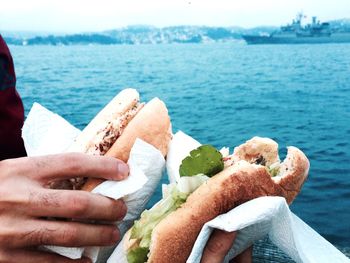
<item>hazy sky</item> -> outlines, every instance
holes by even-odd
[[[350,0],[220,0],[91,0],[0,0],[0,30],[42,31],[63,32],[96,31],[111,29],[128,25],[143,24],[159,26],[180,25],[238,26],[249,27],[260,25],[278,25],[288,23],[301,9],[311,20],[311,16],[316,15],[323,21],[338,18],[350,17]]]

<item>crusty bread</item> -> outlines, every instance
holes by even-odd
[[[169,142],[171,138],[171,127],[170,120],[167,109],[164,103],[157,98],[154,98],[143,107],[127,126],[120,137],[118,139],[106,154],[108,156],[112,156],[122,160],[125,162],[128,160],[131,148],[137,138],[139,138],[160,150],[164,156],[166,155]]]
[[[288,149],[287,155],[285,159],[281,164],[280,171],[278,175],[272,178],[273,181],[280,186],[283,191],[283,195],[286,199],[289,205],[292,202],[300,191],[302,186],[306,179],[308,174],[310,165],[308,160],[304,153],[296,147],[290,146]]]
[[[116,119],[121,116],[126,112],[134,107],[139,101],[139,93],[134,89],[123,89],[120,93],[119,93],[102,109],[84,129],[76,139],[70,147],[67,152],[81,152],[85,153],[96,135],[99,131],[104,129],[110,121]]]
[[[244,153],[251,153],[255,152],[256,148],[260,149],[259,155],[265,156],[267,162],[269,161],[279,160],[277,148],[274,141],[256,137],[253,141],[249,141],[245,144],[239,146],[235,152],[240,154],[232,158],[236,159],[234,164],[208,180],[189,196],[186,202],[178,209],[170,214],[155,227],[152,233],[149,258],[148,262],[156,263],[163,262],[181,263],[186,261],[191,251],[195,241],[203,225],[208,221],[223,213],[227,212],[238,205],[255,198],[263,196],[284,196],[289,204],[296,196],[307,176],[309,168],[309,162],[305,155],[298,149],[294,147],[289,147],[287,156],[284,162],[281,164],[280,171],[276,177],[272,178],[265,166],[254,164],[254,161],[258,154],[252,158],[252,155]]]
[[[144,106],[128,124],[123,131],[121,135],[105,155],[120,159],[121,161],[127,162],[132,147],[136,139],[138,138],[152,145],[162,152],[163,156],[165,156],[167,152],[169,143],[172,136],[170,118],[166,106],[160,99],[154,98]],[[97,178],[89,178],[82,188],[81,190],[90,191],[105,180]]]
[[[239,146],[234,149],[233,157],[234,161],[241,160],[245,160],[251,163],[255,163],[259,158],[263,162],[268,166],[274,163],[279,162],[278,149],[278,144],[270,138],[264,138],[256,136]]]
[[[279,171],[276,176],[270,178],[281,187],[283,191],[283,195],[289,204],[291,203],[300,191],[303,184],[307,177],[309,169],[309,161],[303,152],[295,147],[291,146],[287,147],[288,151],[285,160],[280,165]],[[232,158],[235,162],[242,160],[244,160],[250,163],[254,163],[258,160],[263,161],[267,167],[268,166],[281,162],[278,153],[278,145],[276,142],[268,138],[254,137],[245,143],[235,148]]]

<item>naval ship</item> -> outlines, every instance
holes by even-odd
[[[242,35],[243,39],[249,44],[308,44],[331,43],[350,43],[350,32],[333,31],[330,26],[330,23],[326,22],[321,23],[316,17],[312,17],[312,23],[302,26],[302,20],[305,16],[301,13],[299,13],[292,23],[285,26],[281,26],[279,30],[270,34],[260,35]]]

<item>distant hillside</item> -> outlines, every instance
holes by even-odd
[[[105,34],[119,40],[124,43],[131,44],[148,44],[171,43],[199,43],[206,42],[229,41],[240,39],[241,33],[236,31],[235,29],[220,27],[192,26],[179,26],[159,28],[147,26],[128,26],[130,27],[103,32]]]
[[[128,27],[112,30],[96,33],[91,33],[64,35],[52,35],[29,37],[20,37],[9,34],[4,34],[5,39],[9,44],[20,45],[62,45],[85,44],[150,44],[173,43],[196,43],[226,41],[233,41],[241,38],[241,34],[243,29],[218,27],[194,26],[179,26],[160,28],[149,26],[128,26]]]
[[[160,28],[152,26],[147,26],[141,25],[139,26],[130,26],[123,28],[95,33],[87,33],[64,35],[39,35],[27,34],[3,32],[3,35],[9,44],[18,45],[76,45],[99,44],[105,45],[116,44],[157,44],[180,43],[199,43],[222,42],[237,41],[242,39],[242,34],[250,34],[257,35],[270,33],[280,28],[274,27],[263,26],[247,29],[239,27],[219,27],[197,26],[176,26]],[[350,32],[350,19],[341,19],[337,20],[329,21],[333,31]]]

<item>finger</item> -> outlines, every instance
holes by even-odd
[[[253,247],[251,246],[240,254],[230,261],[230,263],[252,263],[252,257]]]
[[[128,176],[129,170],[128,166],[120,160],[111,157],[103,156],[95,156],[79,153],[68,153],[64,154],[50,155],[45,156],[13,159],[14,164],[12,169],[15,169],[16,173],[31,177],[45,182],[49,180],[65,179],[79,177],[93,177],[114,180],[123,180]]]
[[[29,215],[37,217],[50,217],[67,218],[96,220],[109,221],[119,221],[126,215],[127,209],[125,203],[121,200],[114,200],[100,195],[82,191],[59,190],[49,189],[40,189],[35,192],[30,192],[28,199],[29,204],[26,208]]]
[[[47,252],[35,250],[8,250],[4,251],[0,251],[0,262],[15,263],[21,262],[32,263],[45,262],[56,263],[91,263],[91,260],[87,258],[78,259],[74,260],[55,254]]]
[[[75,222],[40,220],[36,220],[26,221],[26,224],[22,226],[19,232],[18,227],[13,226],[12,231],[7,228],[6,237],[4,232],[1,238],[7,240],[8,246],[13,248],[30,247],[44,245],[53,245],[69,247],[100,246],[105,246],[114,245],[120,238],[120,233],[116,226],[110,225],[98,225]]]
[[[203,263],[221,263],[225,257],[232,245],[236,237],[236,232],[228,232],[220,230],[215,230],[212,234],[210,238],[205,247],[201,261]]]

